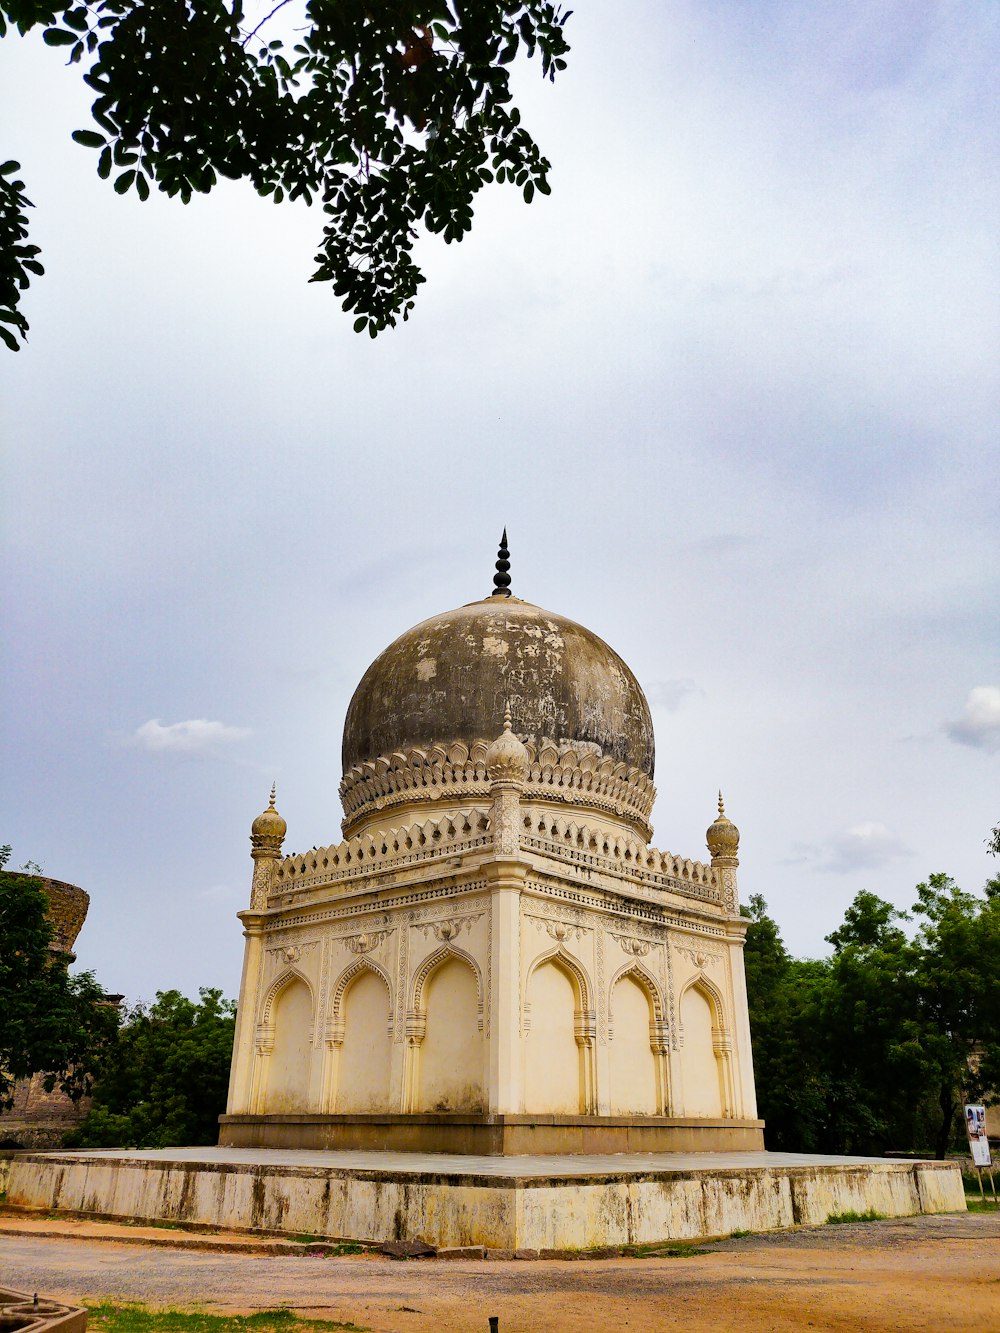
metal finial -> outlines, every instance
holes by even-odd
[[[724,808],[723,795],[720,789],[718,797],[718,811],[720,817],[724,816]]]
[[[493,579],[494,585],[492,596],[511,597],[510,589],[511,579],[509,574],[510,564],[506,530],[504,528],[498,552],[498,558],[496,562],[496,572]]]
[[[272,785],[269,802],[269,809],[275,809],[276,791],[276,782],[273,782]]]

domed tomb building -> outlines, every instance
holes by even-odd
[[[708,831],[709,861],[697,861],[650,847],[655,742],[648,702],[627,664],[592,631],[511,595],[505,541],[492,596],[425,621],[400,636],[369,666],[348,708],[343,741],[343,841],[302,854],[282,855],[286,827],[272,800],[252,828],[253,877],[250,909],[241,913],[246,940],[228,1110],[221,1123],[223,1145],[401,1149],[475,1154],[760,1149],[742,952],[746,927],[737,899],[738,832],[722,810]]]

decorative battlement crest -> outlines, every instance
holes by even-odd
[[[339,791],[345,812],[344,831],[349,833],[371,814],[416,801],[438,799],[487,799],[491,782],[486,761],[493,740],[481,739],[469,746],[462,742],[396,751],[351,767],[343,777]],[[583,742],[545,741],[537,745],[524,741],[528,764],[523,781],[525,798],[564,801],[630,822],[647,838],[650,832],[648,821],[655,796],[654,784],[644,773],[602,754],[598,748]]]
[[[656,849],[622,832],[565,818],[543,807],[520,806],[514,850],[552,858],[588,876],[597,873],[624,881],[644,896],[658,892],[672,893],[713,905],[723,906],[722,882],[717,868]],[[496,852],[496,843],[490,817],[484,810],[470,809],[391,831],[368,832],[338,844],[285,858],[277,866],[270,894],[280,897],[298,889],[306,890],[392,872],[402,867],[442,859],[459,866],[465,853]],[[461,927],[456,920],[448,926],[457,934]],[[368,934],[359,943],[362,951],[369,942]]]

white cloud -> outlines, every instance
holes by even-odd
[[[153,753],[169,752],[174,753],[205,753],[244,739],[251,734],[250,729],[230,726],[218,721],[195,719],[164,725],[157,719],[151,719],[137,728],[130,738],[130,744]]]
[[[971,690],[965,705],[963,716],[958,720],[945,724],[944,729],[947,735],[957,743],[984,750],[990,753],[1000,751],[1000,687],[990,686],[980,686]]]
[[[836,873],[850,873],[854,871],[879,868],[896,859],[910,855],[909,849],[885,824],[875,821],[866,821],[843,831],[830,839],[824,851],[825,860],[819,868]]]
[[[702,692],[693,679],[683,677],[651,682],[644,689],[648,702],[653,706],[658,706],[675,713],[689,694]]]

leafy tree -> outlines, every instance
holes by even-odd
[[[87,1093],[117,1027],[118,1013],[90,972],[69,977],[67,956],[50,949],[54,929],[47,918],[48,900],[39,879],[5,872],[0,878],[0,1106],[9,1105],[16,1080],[44,1072],[46,1089],[58,1086],[75,1099]],[[10,854],[6,845],[0,852]]]
[[[93,1107],[79,1127],[66,1140],[73,1147],[158,1147],[211,1144],[218,1140],[218,1115],[225,1110],[235,1023],[235,1003],[223,999],[218,989],[201,988],[198,1003],[173,990],[158,993],[152,1006],[136,1005],[125,1017],[116,1046],[95,1086]]]
[[[913,910],[923,918],[915,945],[914,985],[915,1007],[903,1023],[903,1037],[913,1048],[913,1059],[936,1093],[939,1113],[935,1145],[937,1156],[944,1156],[955,1134],[963,1094],[973,1100],[991,1100],[1000,1089],[1000,897],[994,894],[984,900],[959,888],[949,876],[935,873],[917,887],[918,900]]]
[[[829,1101],[827,1082],[817,1051],[811,1022],[815,994],[824,964],[791,959],[763,898],[755,894],[743,912],[751,921],[746,936],[745,961],[754,1063],[760,1115],[764,1118],[767,1147],[779,1151],[819,1151],[823,1146],[823,1128]]]
[[[888,1149],[933,1150],[942,1157],[954,1141],[962,1096],[994,1101],[1000,1091],[1000,880],[989,882],[984,898],[961,891],[947,875],[935,874],[917,888],[916,935],[908,935],[901,924],[912,918],[868,891],[857,894],[840,927],[827,937],[834,950],[829,960],[807,962],[790,959],[761,898],[750,899],[746,967],[758,1092],[769,1148],[844,1153],[880,1153]]]
[[[520,50],[539,55],[542,73],[551,80],[566,64],[565,13],[548,0],[382,0],[305,0],[303,24],[292,46],[262,30],[290,0],[279,0],[259,23],[247,18],[239,0],[0,0],[0,37],[12,27],[22,34],[41,25],[45,42],[87,69],[83,79],[96,94],[92,112],[96,128],[77,130],[73,138],[98,152],[98,174],[113,179],[115,191],[148,198],[152,185],[186,202],[224,177],[247,180],[265,197],[320,203],[326,220],[313,281],[330,281],[345,310],[357,312],[354,329],[372,334],[409,316],[422,275],[410,256],[421,227],[457,242],[470,230],[475,193],[493,180],[515,184],[529,203],[535,192],[549,193],[549,165],[511,105],[508,68]],[[17,303],[32,274],[42,273],[37,247],[27,245],[27,200],[14,160],[0,167],[0,336],[16,351],[28,328]]]

